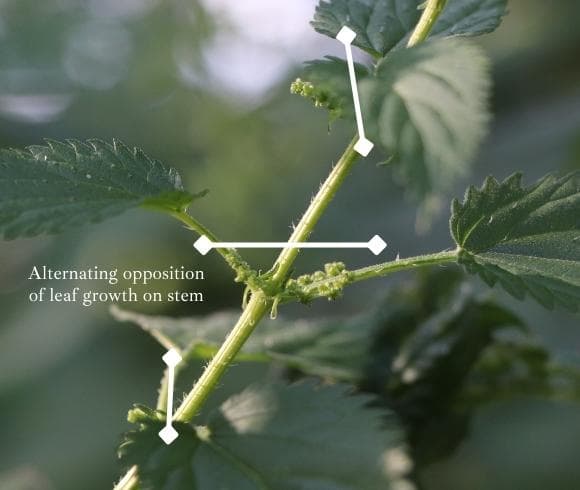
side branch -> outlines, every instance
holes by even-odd
[[[216,249],[226,262],[236,273],[236,282],[246,282],[256,274],[249,265],[242,257],[236,249],[230,248]],[[201,223],[185,212],[171,212],[171,216],[185,224],[187,228],[201,235],[203,235],[213,242],[219,242],[220,240],[207,228]]]
[[[435,265],[439,265],[457,261],[459,251],[455,250],[397,260],[350,271],[343,269],[344,265],[336,273],[328,274],[329,270],[327,265],[325,273],[320,272],[309,276],[303,276],[297,279],[288,281],[285,291],[280,298],[281,302],[300,301],[306,303],[318,298],[324,297],[333,299],[340,295],[344,287],[354,283],[374,278],[383,277],[396,272]],[[325,274],[325,278],[317,279],[317,274]],[[342,264],[328,264],[335,268]]]

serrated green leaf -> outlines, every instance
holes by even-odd
[[[0,232],[6,239],[56,233],[81,225],[98,222],[134,207],[145,206],[161,210],[179,211],[187,207],[195,197],[183,190],[179,174],[173,168],[166,168],[159,162],[150,158],[138,149],[130,149],[115,140],[112,145],[98,140],[91,140],[86,143],[75,141],[62,142],[48,141],[46,146],[32,146],[24,150],[0,150]]]
[[[394,155],[393,163],[398,164],[397,172],[414,194],[420,197],[446,190],[467,170],[486,134],[489,120],[488,103],[490,80],[488,60],[480,49],[468,43],[455,40],[445,40],[423,45],[397,53],[381,62],[377,68],[376,81],[361,86],[361,93],[366,103],[366,117],[370,121],[369,136],[380,142],[389,154]]]
[[[236,360],[262,362],[276,361],[309,374],[345,381],[355,381],[362,377],[367,353],[370,346],[371,338],[368,328],[371,324],[361,322],[358,318],[346,321],[328,320],[313,322],[301,320],[292,321],[279,318],[275,320],[264,320],[244,345]],[[186,360],[211,358],[217,351],[240,315],[236,312],[221,312],[202,317],[176,318],[142,315],[114,307],[110,310],[116,319],[135,323],[148,332],[166,348],[178,350]]]
[[[430,35],[432,37],[469,36],[477,36],[492,32],[498,28],[507,12],[508,0],[447,0],[447,3],[441,15],[437,21]]]
[[[364,76],[363,68],[359,68],[359,84],[367,134],[372,141],[381,145],[388,155],[399,177],[415,197],[422,199],[449,189],[458,178],[466,172],[487,132],[490,117],[488,109],[489,88],[491,84],[488,60],[480,49],[469,43],[456,40],[440,40],[395,53],[381,61],[372,75]],[[310,63],[299,81],[309,84],[311,94],[324,94],[324,101],[332,100],[332,115],[354,120],[352,100],[346,62],[336,59]]]
[[[492,286],[498,283],[515,298],[523,299],[528,293],[541,304],[550,309],[558,305],[577,312],[580,307],[580,173],[574,173],[564,177],[547,176],[529,188],[522,187],[521,174],[515,174],[501,183],[492,177],[488,178],[481,189],[470,187],[463,202],[453,201],[453,211],[450,223],[452,235],[460,250],[460,261],[469,272],[478,274],[487,283]]]
[[[312,25],[319,33],[335,38],[342,27],[346,25],[356,32],[357,36],[353,44],[377,58],[381,58],[394,48],[404,45],[418,22],[424,0],[323,0],[317,7]],[[497,28],[506,12],[507,0],[449,0],[431,32],[431,37],[466,36],[475,36],[490,32]]]
[[[389,451],[400,451],[400,433],[393,419],[385,428],[385,412],[368,408],[369,396],[349,396],[343,386],[317,387],[310,383],[289,386],[271,385],[254,386],[231,398],[210,414],[204,426],[193,427],[177,422],[176,427],[180,435],[172,445],[166,446],[157,435],[164,423],[155,416],[149,416],[141,410],[138,418],[132,418],[140,424],[139,429],[128,433],[119,451],[123,463],[128,466],[137,465],[141,488],[145,490],[212,490],[217,489],[254,490],[361,490],[388,490],[394,480],[401,481],[402,474],[388,474],[385,462]]]

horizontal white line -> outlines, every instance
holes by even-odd
[[[314,249],[331,249],[368,248],[368,242],[212,242],[212,248],[237,248],[272,249],[295,248]]]
[[[217,248],[261,249],[288,249],[292,248],[299,249],[369,249],[376,255],[380,254],[387,246],[383,239],[380,236],[376,235],[367,242],[212,242],[208,237],[202,236],[194,243],[194,247],[204,256],[211,250]]]

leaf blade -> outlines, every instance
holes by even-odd
[[[417,199],[427,201],[429,197],[445,193],[468,169],[488,131],[490,116],[488,104],[491,84],[489,61],[481,49],[465,41],[448,39],[437,41],[394,53],[379,62],[373,73],[359,66],[359,86],[367,136],[388,154],[400,182],[407,186],[411,195]],[[315,105],[329,109],[332,118],[339,117],[355,121],[347,68],[344,61],[333,58],[308,64],[300,79],[301,84],[309,84],[310,91],[305,95],[313,99]]]
[[[384,412],[367,406],[370,396],[348,396],[344,386],[316,387],[311,382],[288,386],[269,384],[251,387],[229,399],[218,409],[209,414],[205,426],[194,428],[186,424],[177,423],[180,436],[175,443],[183,446],[180,451],[163,445],[156,433],[164,425],[160,414],[140,409],[132,413],[132,419],[142,425],[139,429],[128,433],[120,449],[120,457],[125,465],[138,464],[140,481],[144,489],[168,490],[226,488],[249,490],[290,490],[316,488],[343,490],[354,490],[362,487],[370,490],[390,488],[392,480],[400,480],[402,475],[389,474],[380,462],[389,450],[399,450],[401,441],[397,425],[393,419],[385,428]]]
[[[529,294],[545,307],[551,309],[558,305],[575,312],[580,308],[580,207],[580,175],[576,172],[560,178],[550,175],[527,188],[522,185],[521,174],[514,174],[501,183],[492,177],[488,178],[480,189],[472,187],[467,190],[463,203],[454,200],[450,225],[451,233],[460,250],[460,260],[470,273],[478,274],[490,287],[498,283],[515,298],[522,299]]]
[[[110,144],[97,140],[90,140],[85,143],[72,140],[65,142],[48,140],[46,146],[32,146],[24,150],[0,150],[0,233],[7,239],[57,233],[88,223],[96,223],[135,207],[146,206],[161,210],[181,210],[203,194],[193,195],[183,190],[179,174],[173,168],[166,168],[137,149],[131,150],[120,142],[114,141]]]
[[[488,106],[490,91],[489,61],[480,49],[469,43],[445,39],[397,53],[387,59],[377,67],[378,83],[370,91],[367,111],[372,115],[376,114],[377,125],[376,136],[388,153],[394,155],[393,163],[398,164],[397,171],[399,177],[408,187],[413,195],[420,198],[448,190],[453,183],[466,172],[487,132],[490,116]]]
[[[377,59],[384,57],[389,51],[403,46],[415,27],[421,15],[420,5],[424,4],[424,0],[332,0],[320,2],[316,9],[314,18],[311,24],[316,31],[333,39],[345,24],[356,32],[357,36],[353,44]],[[455,36],[476,36],[491,32],[499,26],[507,8],[507,0],[449,0],[431,32],[431,36],[436,38]]]
[[[324,320],[315,322],[305,321],[291,321],[280,317],[276,320],[265,320],[244,345],[236,360],[242,362],[279,362],[284,365],[298,369],[306,373],[350,382],[355,381],[363,376],[366,354],[371,340],[369,331],[372,325],[357,318],[346,321]],[[135,323],[150,334],[166,349],[177,349],[185,360],[202,359],[210,358],[216,353],[240,315],[236,312],[220,312],[201,317],[176,318],[144,315],[112,307],[111,312],[116,320]]]

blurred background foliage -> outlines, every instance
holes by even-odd
[[[209,196],[195,204],[191,212],[226,240],[283,240],[353,131],[349,124],[337,123],[330,134],[325,113],[290,95],[288,87],[303,61],[327,54],[343,55],[336,44],[314,33],[309,25],[316,1],[149,0],[0,0],[0,145],[20,147],[49,138],[118,138],[181,170],[187,189],[210,189]],[[161,348],[146,335],[111,320],[105,306],[88,309],[70,305],[28,304],[27,295],[32,286],[26,279],[33,264],[65,268],[90,266],[157,269],[182,265],[206,271],[205,304],[141,305],[138,309],[154,313],[190,315],[239,306],[241,289],[214,253],[203,258],[192,252],[192,234],[161,217],[135,213],[63,236],[0,243],[0,473],[9,489],[107,489],[118,474],[115,448],[126,425],[125,412],[134,401],[153,405],[161,372]],[[471,178],[455,190],[461,196],[466,183],[480,183],[489,172],[500,178],[523,169],[529,182],[549,171],[580,168],[580,3],[576,0],[510,0],[511,12],[499,30],[481,41],[495,62],[494,125]],[[488,405],[477,412],[467,437],[449,459],[427,466],[420,475],[428,490],[577,489],[580,478],[580,411],[577,404],[522,398]],[[389,241],[386,259],[450,247],[445,212],[421,236],[415,232],[415,210],[392,180],[391,168],[375,166],[384,156],[360,164],[314,235],[321,240],[365,240],[377,232]],[[547,312],[530,302],[518,303],[495,291],[494,295],[520,315],[556,358],[580,366],[580,330],[577,316]],[[395,277],[353,287],[337,303],[284,307],[286,317],[311,317],[366,312],[399,278]],[[264,373],[252,365],[230,371],[219,397]],[[298,273],[316,269],[329,258],[325,251],[303,253],[296,267]],[[344,252],[331,257],[354,266],[368,265],[372,259],[363,254]],[[274,253],[247,253],[256,267],[268,268]],[[186,283],[163,287],[200,288]]]

